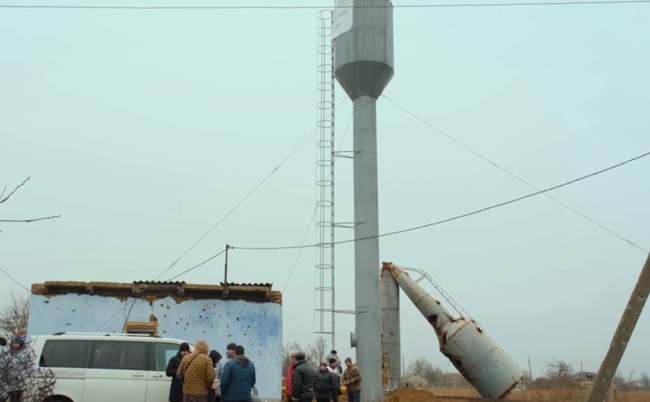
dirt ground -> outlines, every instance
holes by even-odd
[[[458,389],[451,388],[447,389],[424,390],[416,389],[402,389],[390,395],[387,402],[466,402],[485,401],[472,389]],[[586,392],[581,389],[562,389],[558,390],[517,390],[512,393],[504,400],[514,402],[518,401],[535,402],[584,402]],[[650,392],[619,392],[616,398],[616,402],[650,402]]]

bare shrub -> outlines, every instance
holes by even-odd
[[[28,324],[30,304],[29,303],[29,298],[27,295],[21,296],[13,294],[9,302],[10,303],[0,310],[0,334],[9,337],[15,334],[26,334]]]

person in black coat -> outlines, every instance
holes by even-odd
[[[328,402],[332,399],[333,393],[335,386],[334,376],[330,372],[327,367],[327,363],[321,362],[319,368],[319,370],[315,377],[314,382],[314,395],[317,402]]]
[[[172,378],[170,389],[169,398],[168,397],[169,402],[183,402],[183,383],[181,379],[177,378],[177,372],[184,356],[190,353],[190,346],[186,343],[182,343],[179,348],[179,351],[176,356],[172,357],[168,363],[166,370],[166,375]]]
[[[211,350],[208,355],[212,361],[212,365],[215,372],[215,381],[212,386],[208,391],[208,402],[220,402],[221,398],[220,393],[218,393],[220,380],[219,376],[217,372],[217,364],[221,361],[222,355],[217,351]]]
[[[313,398],[313,385],[314,373],[307,363],[305,354],[301,352],[297,352],[294,375],[292,385],[292,397],[291,402],[311,402]]]
[[[336,359],[331,357],[329,360],[329,365],[327,369],[333,378],[334,386],[332,392],[332,398],[331,396],[333,402],[339,402],[340,389],[341,385],[341,375],[340,368]]]

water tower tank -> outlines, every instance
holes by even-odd
[[[334,40],[335,50],[335,66],[336,78],[352,100],[362,96],[378,98],[389,82],[394,74],[393,47],[393,12],[392,3],[387,0],[338,0],[335,12]]]

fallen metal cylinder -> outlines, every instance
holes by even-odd
[[[401,288],[433,327],[438,337],[441,352],[446,356],[469,383],[485,398],[500,399],[506,396],[519,382],[525,374],[484,331],[476,322],[462,318],[454,318],[444,307],[403,271],[393,264],[384,264],[384,269],[389,271]]]

